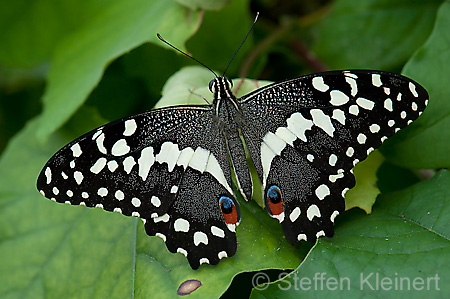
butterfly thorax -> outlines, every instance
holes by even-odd
[[[215,119],[218,123],[218,126],[222,131],[226,137],[230,138],[238,135],[239,124],[242,118],[241,116],[242,114],[236,98],[233,94],[231,90],[232,86],[232,81],[225,77],[218,77],[211,81],[209,87],[214,96],[213,104],[214,110],[214,115]]]

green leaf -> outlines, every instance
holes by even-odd
[[[355,210],[338,221],[335,238],[329,240],[321,239],[302,264],[282,281],[273,284],[263,291],[253,291],[253,297],[273,298],[278,296],[286,298],[297,298],[301,295],[316,298],[328,298],[341,289],[341,278],[343,291],[349,298],[375,297],[392,298],[421,298],[425,295],[431,298],[444,297],[450,293],[450,268],[447,263],[450,258],[450,209],[448,191],[450,183],[450,172],[442,171],[429,181],[422,182],[404,190],[382,195],[375,206],[372,215],[366,215]],[[318,280],[323,276],[324,280]]]
[[[203,67],[195,66],[190,66],[182,69],[178,72],[171,76],[163,88],[163,97],[156,103],[155,108],[184,104],[206,104],[205,99],[212,104],[213,96],[208,87],[210,81],[215,78],[212,73]],[[233,79],[233,91],[238,98],[256,89],[271,83],[270,81],[259,81],[247,79],[248,80]],[[238,87],[237,93],[235,92]]]
[[[324,18],[319,27],[320,33],[317,41],[313,48],[316,53],[331,69],[354,68],[387,69],[399,68],[427,38],[433,26],[437,8],[441,4],[441,0],[425,1],[395,0],[362,0],[358,1],[346,0],[339,0],[334,3],[330,16]]]
[[[419,119],[410,126],[413,130],[409,130],[407,135],[405,131],[405,140],[396,143],[395,147],[385,148],[384,153],[389,160],[399,165],[411,168],[441,168],[450,167],[450,157],[449,153],[450,143],[450,97],[450,91],[448,87],[448,78],[450,78],[450,69],[445,66],[450,65],[450,31],[450,5],[449,1],[444,1],[438,12],[434,29],[424,46],[418,50],[404,68],[404,74],[413,78],[423,85],[429,93],[430,97],[429,105]]]
[[[346,193],[345,200],[345,209],[348,210],[358,206],[368,214],[372,213],[372,208],[380,191],[377,186],[377,178],[376,174],[378,169],[384,160],[384,159],[379,151],[373,151],[367,158],[367,159],[357,164],[353,169],[356,180],[356,185]]]
[[[51,0],[43,0],[31,2],[27,0],[18,0],[12,1],[4,0],[0,2],[0,39],[2,42],[2,47],[0,47],[0,65],[8,67],[19,68],[33,68],[48,62],[53,54],[56,45],[62,39],[71,34],[87,23],[90,23],[105,7],[105,2],[101,0],[90,0],[86,1],[66,0],[55,5],[55,2]],[[112,0],[111,3],[120,2]]]
[[[48,87],[44,97],[44,114],[40,120],[38,134],[40,140],[44,139],[51,133],[58,128],[77,110],[100,80],[104,69],[109,62],[128,51],[146,42],[160,42],[155,35],[158,31],[164,32],[167,39],[180,44],[197,29],[198,13],[186,13],[184,8],[172,1],[160,0],[156,1],[136,0],[122,0],[106,6],[96,17],[62,41],[57,47],[48,79]]]
[[[187,46],[190,51],[195,54],[194,57],[209,67],[219,71],[218,75],[223,74],[227,67],[230,60],[239,47],[251,26],[254,16],[249,13],[249,0],[241,0],[239,1],[232,1],[219,12],[211,11],[205,14],[203,20],[202,25],[194,36],[187,42]],[[254,50],[253,38],[251,33],[231,63],[226,73],[230,77],[237,76],[239,68],[245,63],[246,56],[250,51]]]
[[[207,0],[176,0],[177,2],[194,10],[197,9],[214,10],[218,10],[222,9],[225,5],[229,3],[229,0],[218,0],[213,1]]]

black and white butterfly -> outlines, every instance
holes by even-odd
[[[65,146],[48,161],[38,178],[37,187],[44,196],[58,202],[104,209],[142,218],[148,235],[161,237],[170,251],[184,253],[193,269],[197,269],[202,263],[217,264],[221,258],[235,255],[237,247],[235,231],[241,220],[239,206],[232,188],[232,175],[234,171],[239,191],[246,200],[252,199],[253,184],[247,164],[244,148],[245,143],[262,185],[267,212],[280,222],[287,239],[291,242],[303,240],[313,242],[320,236],[334,236],[333,224],[336,216],[343,212],[345,193],[356,184],[351,169],[386,139],[416,119],[426,107],[428,96],[424,88],[404,76],[380,71],[352,70],[318,73],[266,86],[237,99],[233,94],[231,81],[224,77],[216,77],[208,85],[215,98],[210,105],[166,107],[149,111],[107,124],[84,135]]]

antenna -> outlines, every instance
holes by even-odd
[[[198,60],[186,53],[174,46],[162,38],[160,34],[158,33],[157,32],[157,36],[159,40],[160,40],[177,51],[181,53],[195,61],[206,68],[214,74],[216,78],[218,78],[217,74],[210,68]]]
[[[256,16],[249,30],[241,43],[230,60],[222,76],[224,77],[226,72],[228,69],[231,63],[235,57],[246,40],[253,28],[258,19],[259,13],[258,11],[256,14]]]

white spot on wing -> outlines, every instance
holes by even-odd
[[[382,85],[381,78],[380,74],[373,74],[372,77],[372,84],[377,87],[380,87]]]
[[[358,105],[362,108],[366,109],[367,110],[372,110],[375,104],[373,101],[363,98],[358,98],[356,101],[357,105]]]
[[[106,188],[102,187],[98,189],[97,194],[102,197],[104,197],[108,194],[108,190]]]
[[[352,157],[354,153],[354,149],[351,147],[349,147],[346,152],[346,154],[348,157]]]
[[[186,170],[186,168],[190,161],[194,153],[194,151],[192,148],[188,147],[182,150],[178,158],[177,162],[176,162],[178,166],[183,166]]]
[[[132,198],[131,202],[134,207],[140,207],[141,203],[140,199],[139,199],[135,197],[133,198]]]
[[[369,128],[372,133],[376,133],[379,132],[380,128],[381,127],[377,124],[372,124]]]
[[[130,136],[134,134],[137,128],[136,121],[134,119],[130,119],[126,121],[125,122],[125,129],[123,135],[126,136]]]
[[[333,134],[335,129],[331,122],[331,120],[329,116],[325,114],[322,110],[318,109],[312,109],[310,112],[312,116],[313,122],[314,124],[320,128],[330,136],[333,137]]]
[[[226,237],[225,236],[225,232],[221,229],[220,228],[215,226],[211,226],[211,233],[215,236],[222,238]]]
[[[208,258],[201,258],[199,261],[199,263],[200,265],[205,263],[208,264],[210,263]]]
[[[359,114],[359,109],[357,105],[351,105],[349,108],[349,113],[356,116]]]
[[[343,125],[345,125],[345,115],[343,111],[339,109],[334,109],[333,112],[332,118],[338,121]]]
[[[301,211],[299,207],[296,207],[291,213],[289,216],[289,218],[291,222],[295,222],[297,220],[301,213]]]
[[[52,179],[52,173],[50,168],[48,166],[45,171],[46,181],[47,184],[50,184]]]
[[[362,133],[360,133],[357,137],[357,139],[358,143],[363,144],[365,143],[367,139],[366,135],[365,135]]]
[[[130,149],[125,139],[119,139],[113,146],[111,152],[114,156],[122,156],[128,153],[129,153]]]
[[[116,161],[112,160],[113,161],[109,161],[107,164],[108,168],[111,172],[114,172],[118,167],[118,163]]]
[[[77,184],[80,185],[83,180],[84,177],[83,176],[81,172],[77,171],[75,171],[74,174],[74,178]]]
[[[198,231],[194,233],[194,245],[197,246],[201,243],[208,245],[208,239],[207,235],[204,232]]]
[[[124,199],[124,194],[121,190],[117,190],[115,193],[115,198],[120,201]]]
[[[345,104],[349,101],[349,97],[344,93],[342,91],[336,90],[332,90],[330,93],[330,99],[331,97],[330,103],[334,106],[340,106]]]
[[[351,89],[351,95],[354,97],[357,93],[358,89],[357,91],[357,87],[356,80],[354,78],[350,77],[345,76],[347,77],[345,78],[346,82],[350,85]]]
[[[102,132],[102,131],[100,128],[99,131],[98,129],[92,137],[92,140],[95,140]]]
[[[323,184],[319,186],[315,191],[316,196],[320,199],[318,200],[323,200],[326,196],[330,195],[330,191],[328,187],[324,184]]]
[[[275,135],[276,135],[288,144],[292,146],[293,146],[293,143],[297,138],[288,128],[284,127],[280,127],[276,130]]]
[[[97,174],[105,167],[107,159],[103,157],[100,157],[96,162],[90,169],[91,172]]]
[[[341,195],[344,199],[346,194],[349,190],[349,188],[344,188],[341,194]]]
[[[178,146],[178,145],[168,141],[162,144],[160,152],[156,155],[155,160],[160,163],[167,163],[169,172],[172,172],[179,157],[181,152],[179,151]]]
[[[152,217],[155,224],[156,223],[161,221],[167,223],[169,221],[170,217],[167,213],[159,217]]]
[[[307,236],[304,234],[299,234],[297,238],[298,241],[305,240],[303,241],[307,241]]]
[[[411,82],[409,82],[409,88],[414,97],[418,97],[418,93],[417,93],[415,84]]]
[[[329,181],[333,183],[334,183],[338,180],[337,179],[343,178],[341,177],[344,177],[344,173],[343,172],[339,172],[335,175],[330,175],[329,177]]]
[[[185,257],[187,257],[187,253],[188,254],[186,250],[182,248],[178,248],[177,251],[178,253],[182,253]]]
[[[224,174],[217,160],[213,154],[210,154],[208,158],[208,159],[205,171],[209,173],[223,186],[231,193],[233,193],[231,187],[229,186]]]
[[[313,124],[312,120],[305,119],[301,113],[298,112],[293,114],[288,118],[287,122],[288,126],[287,125],[288,130],[295,134],[298,138],[305,142],[307,141],[306,136],[305,134],[306,130],[310,130]]]
[[[330,218],[330,219],[334,224],[335,219],[339,214],[339,213],[336,209],[332,214]]]
[[[312,80],[312,84],[315,89],[319,91],[324,92],[328,90],[329,88],[329,86],[325,84],[322,76],[317,76],[319,77],[314,77]]]
[[[166,236],[164,234],[160,233],[156,233],[155,236],[160,237],[165,243],[166,241]]]
[[[124,170],[125,170],[127,174],[129,174],[136,163],[133,157],[132,156],[128,156],[130,157],[125,158],[123,162]]]
[[[200,147],[197,147],[189,163],[190,167],[199,171],[202,173],[205,171],[210,153],[209,151]]]
[[[178,189],[178,186],[175,186],[175,185],[171,187],[170,193],[177,193]]]
[[[155,207],[159,207],[161,204],[161,202],[159,198],[155,196],[152,196],[151,201],[151,202]]]
[[[80,147],[79,143],[75,143],[77,144],[72,145],[71,149],[73,153],[74,158],[75,157],[79,157],[82,153],[82,151]]]
[[[384,108],[391,112],[393,111],[392,100],[389,98],[385,100],[384,103]]]
[[[138,160],[139,168],[139,175],[142,179],[144,182],[147,178],[148,174],[151,167],[154,163],[155,159],[153,152],[153,148],[151,146],[144,148],[141,152],[141,156]]]
[[[100,134],[96,139],[96,143],[99,151],[104,154],[107,154],[107,151],[103,144],[105,137],[104,133],[100,133]],[[102,131],[98,131],[97,133],[100,132]],[[96,133],[95,135],[93,136],[97,135]]]
[[[219,260],[220,259],[221,259],[225,257],[228,257],[227,253],[224,251],[222,251],[218,253]]]
[[[190,227],[190,225],[188,221],[182,218],[178,218],[174,223],[174,230],[177,232],[188,232]]]
[[[285,215],[284,210],[283,212],[277,215],[271,215],[271,217],[276,219],[281,223],[283,222],[285,218]]]
[[[329,165],[331,166],[335,166],[337,162],[338,158],[335,154],[331,154],[329,158]]]
[[[311,222],[314,217],[321,217],[321,214],[319,208],[314,204],[313,204],[308,208],[307,213],[307,217]]]

